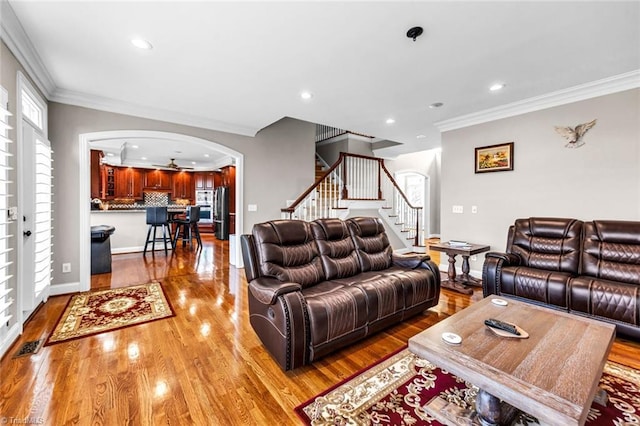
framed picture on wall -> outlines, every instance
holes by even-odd
[[[513,170],[513,161],[514,143],[510,142],[506,143],[475,148],[475,159],[474,161],[475,173],[480,173]]]

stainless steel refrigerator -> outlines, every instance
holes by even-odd
[[[229,236],[229,188],[225,186],[219,186],[214,189],[213,200],[213,222],[215,226],[215,236],[221,240],[228,240]]]

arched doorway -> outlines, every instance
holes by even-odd
[[[92,142],[102,141],[111,139],[136,138],[153,138],[161,140],[169,140],[178,144],[195,144],[211,150],[220,152],[233,158],[236,170],[236,210],[235,235],[241,235],[243,227],[243,181],[244,171],[243,154],[213,141],[203,139],[187,135],[169,132],[138,130],[119,130],[115,131],[96,132],[81,134],[79,138],[80,189],[79,194],[80,199],[79,206],[79,221],[80,237],[79,246],[81,255],[79,263],[80,283],[80,291],[88,291],[91,285],[90,264],[90,207],[88,202],[91,198],[89,178],[90,170],[90,150]],[[235,251],[236,267],[243,267],[239,243],[229,249]]]

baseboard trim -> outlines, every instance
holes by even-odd
[[[9,329],[0,344],[0,360],[6,355],[8,351],[19,337],[22,333],[22,327],[20,323],[16,323]]]
[[[62,295],[73,293],[77,293],[81,291],[80,282],[70,282],[72,283],[51,284],[50,289],[49,296],[53,296]]]
[[[121,254],[130,253],[143,252],[144,250],[144,246],[136,246],[132,247],[124,247],[110,250],[112,254]],[[164,251],[164,246],[161,242],[160,244],[156,243],[156,247],[155,251]],[[172,246],[171,248],[169,244],[167,247],[168,250],[172,250]],[[151,251],[151,247],[147,247],[147,251]]]

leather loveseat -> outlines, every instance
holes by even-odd
[[[483,269],[483,292],[485,297],[490,294],[503,295],[616,324],[617,334],[640,341],[640,222],[601,220],[586,222],[573,219],[557,218],[530,218],[516,220],[508,232],[506,253],[491,252],[486,254]]]
[[[381,220],[377,218],[359,217],[343,221],[339,219],[319,219],[313,222],[294,220],[277,220],[254,225],[251,234],[241,235],[241,244],[247,280],[250,323],[264,345],[284,371],[310,363],[327,354],[436,305],[440,295],[440,279],[438,267],[426,256],[394,256]]]

